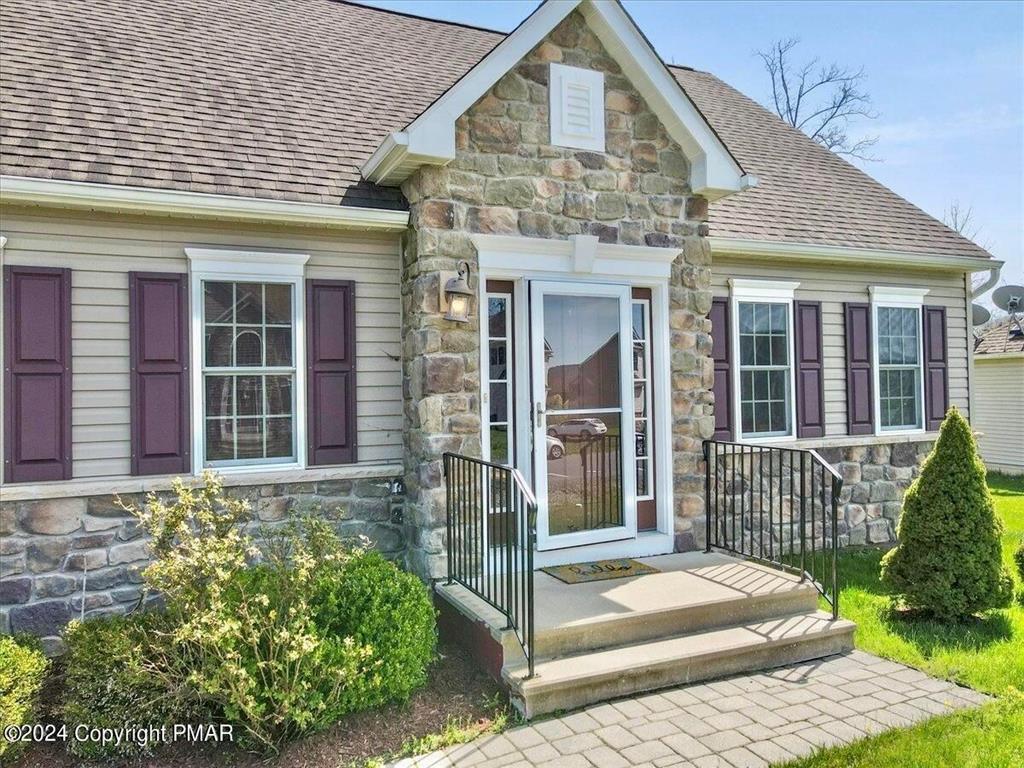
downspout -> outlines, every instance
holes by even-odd
[[[989,270],[989,277],[985,280],[976,288],[971,289],[970,296],[972,300],[984,294],[995,285],[999,278],[1002,264],[998,266],[994,267]]]

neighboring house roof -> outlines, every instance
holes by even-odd
[[[1024,333],[1021,329],[1021,325],[1024,325],[1024,318],[1019,322],[1010,317],[1008,317],[994,323],[982,332],[976,340],[974,354],[979,355],[985,355],[1015,353],[1024,353]]]
[[[403,208],[401,193],[360,179],[360,168],[388,134],[409,124],[506,36],[500,33],[329,0],[180,0],[174,3],[125,4],[112,0],[72,3],[7,0],[0,4],[4,44],[0,53],[0,170],[3,174],[342,205]],[[744,168],[759,178],[758,186],[711,204],[710,220],[713,236],[987,258],[987,253],[710,74],[672,66],[671,72]]]

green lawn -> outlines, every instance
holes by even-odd
[[[911,620],[890,616],[888,612],[889,597],[879,582],[879,565],[882,553],[875,548],[842,554],[839,565],[841,614],[857,623],[855,642],[858,648],[916,667],[930,674],[949,679],[988,693],[1001,694],[1009,684],[1024,691],[1024,607],[1019,602],[1006,610],[994,611],[970,623],[949,625],[927,620]],[[1004,561],[1017,577],[1011,553],[1024,535],[1024,480],[993,476],[990,481],[998,512],[1004,523]]]
[[[786,764],[786,768],[1019,768],[1024,762],[1024,701],[1019,693],[983,707],[929,720],[911,728],[894,730],[839,748],[825,750],[807,758]]]
[[[856,647],[1000,697],[999,701],[979,709],[936,718],[908,729],[895,730],[845,747],[822,751],[807,759],[787,764],[787,768],[989,768],[1024,766],[1024,693],[1024,619],[1024,606],[1018,602],[1008,609],[995,611],[968,623],[951,625],[925,620],[909,620],[889,615],[889,598],[878,579],[881,552],[873,548],[843,553],[839,562],[841,615],[856,622]],[[1004,523],[1003,554],[1020,587],[1020,581],[1011,554],[1024,535],[1024,478],[988,477],[998,512]]]

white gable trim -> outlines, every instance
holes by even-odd
[[[756,177],[746,174],[670,72],[618,1],[589,0],[581,4],[580,11],[602,43],[665,126],[670,136],[678,142],[691,165],[691,186],[695,193],[713,200],[756,185]]]
[[[538,44],[571,12],[578,7],[589,25],[682,148],[691,165],[691,186],[695,193],[714,199],[756,185],[756,178],[747,175],[687,96],[619,3],[612,0],[547,0],[464,76],[402,131],[391,133],[362,167],[362,176],[375,183],[394,186],[399,184],[422,164],[443,165],[455,158],[455,121]]]

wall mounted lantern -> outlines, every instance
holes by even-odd
[[[470,266],[468,262],[464,261],[459,263],[456,275],[449,278],[444,284],[444,300],[448,308],[444,318],[451,321],[464,323],[468,321],[471,308],[471,300],[473,293],[469,286]]]

